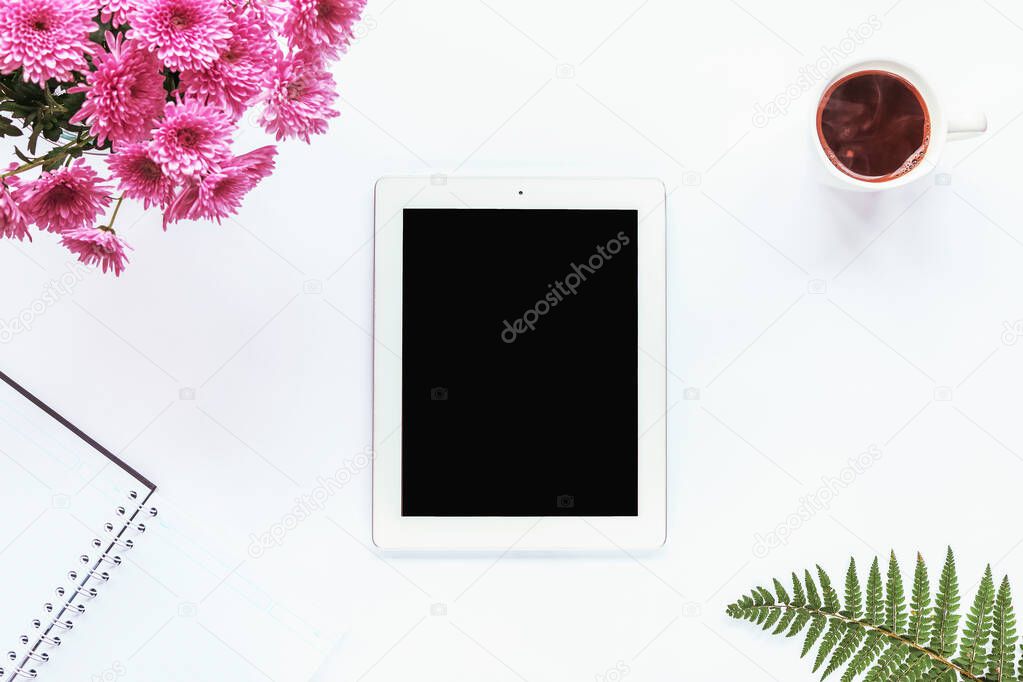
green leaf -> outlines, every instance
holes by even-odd
[[[787,630],[797,614],[797,611],[792,609],[786,609],[783,614],[776,628],[771,634],[775,635],[779,634]]]
[[[766,610],[767,617],[764,620],[762,627],[763,630],[771,629],[779,619],[781,615],[781,609],[777,608],[770,608]]]
[[[838,618],[831,618],[826,631],[821,641],[820,647],[812,669],[815,673],[821,667],[831,653],[840,642],[845,629],[845,622]],[[841,608],[838,595],[832,586],[830,578],[818,564],[817,568],[818,576],[824,596],[823,611],[827,613],[838,614]],[[855,578],[854,562],[851,566]]]
[[[791,578],[792,578],[793,590],[794,595],[792,601],[792,605],[799,607],[806,605],[806,595],[797,575],[793,571]]]
[[[778,603],[783,604],[791,604],[792,601],[785,589],[778,579],[774,579],[773,582]]]
[[[792,577],[793,592],[792,605],[796,608],[788,612],[793,616],[791,624],[786,635],[788,637],[793,637],[802,631],[811,618],[811,614],[802,608],[806,605],[806,593],[796,573],[792,572]]]
[[[838,594],[833,588],[830,579],[820,566],[817,566],[818,576],[824,598],[824,603],[823,610],[828,613],[839,613],[841,607],[839,601]]]
[[[864,639],[865,629],[853,624],[846,624],[845,628],[845,633],[833,653],[829,662],[828,666],[822,674],[822,679],[827,677],[848,661]]]
[[[0,116],[0,137],[13,137],[22,135],[22,131],[17,126],[13,125],[12,119],[5,116]]]
[[[849,682],[867,670],[867,669],[878,657],[884,649],[885,645],[885,635],[878,631],[874,631],[867,633],[863,646],[856,654],[850,662],[849,665],[841,679],[844,682]]]
[[[822,633],[827,622],[826,617],[816,612],[820,609],[822,604],[821,599],[813,578],[810,572],[807,569],[804,573],[807,597],[807,603],[808,609],[814,612],[811,616],[812,620],[802,647],[801,658],[806,656]]]
[[[883,625],[884,617],[884,603],[883,586],[878,559],[875,557],[869,571],[866,592],[866,608],[864,616],[864,620],[869,624],[878,626]]]
[[[901,666],[911,651],[910,646],[894,640],[888,647],[875,666],[870,671],[865,678],[866,682],[877,682],[892,679],[892,677]]]
[[[930,586],[927,568],[922,555],[918,552],[914,576],[907,635],[908,640],[921,644],[927,643],[930,634],[932,621]],[[907,657],[879,679],[895,682],[918,680],[930,667],[930,660],[925,654],[910,648]]]
[[[905,664],[894,675],[884,678],[890,682],[911,682],[922,679],[925,673],[929,671],[932,659],[928,657],[925,653],[911,649],[910,655]]]
[[[810,572],[806,569],[805,574],[805,578],[807,597],[807,603],[810,608],[815,610],[820,609],[822,604],[820,596]]]
[[[907,620],[905,595],[901,571],[894,552],[891,551],[887,575],[885,602],[885,608],[884,627],[892,633],[904,633]]]
[[[941,655],[947,658],[954,654],[956,647],[956,637],[958,628],[959,616],[957,612],[960,602],[958,583],[953,552],[949,546],[947,551],[945,563],[939,580],[933,619],[933,631],[931,635],[931,648]]]
[[[827,622],[827,617],[820,615],[813,615],[811,624],[808,630],[803,646],[801,654],[801,658],[806,656],[822,633]]]
[[[820,668],[839,643],[846,628],[845,622],[838,618],[831,618],[828,629],[821,641],[820,647],[812,669],[814,673]]]
[[[862,594],[856,570],[855,559],[850,559],[850,563],[846,573],[845,586],[845,607],[841,614],[848,618],[857,619],[861,617],[863,613],[862,608]]]
[[[827,573],[818,565],[815,576],[805,570],[803,579],[793,573],[791,594],[779,580],[772,580],[772,589],[756,587],[725,610],[733,618],[754,622],[773,634],[791,637],[807,629],[800,656],[806,657],[816,647],[812,671],[821,671],[823,679],[841,670],[841,682],[853,682],[864,677],[867,682],[956,682],[960,679],[984,682],[1019,682],[1015,675],[1018,669],[1014,660],[1019,640],[1008,578],[1004,579],[996,593],[990,566],[985,572],[965,619],[959,616],[960,595],[954,555],[949,548],[937,587],[937,595],[932,599],[926,564],[918,553],[908,614],[903,579],[896,556],[891,554],[884,580],[878,559],[873,559],[864,588],[858,579],[855,560],[851,560],[845,575],[843,600],[837,594]],[[964,627],[960,636],[960,619]]]
[[[932,621],[930,587],[927,569],[922,555],[918,553],[914,578],[913,588],[910,606],[911,610],[909,619],[908,636],[911,641],[922,644],[928,640],[930,634]]]
[[[43,137],[52,142],[57,142],[60,138],[62,130],[59,126],[51,125],[44,128],[43,133]]]
[[[842,677],[842,682],[849,682],[862,673],[877,659],[884,647],[884,635],[878,631],[867,632],[865,639],[861,628],[855,628],[860,634],[860,640],[864,639],[863,645],[851,660],[845,673]],[[863,621],[867,624],[874,626],[882,626],[884,617],[884,597],[878,559],[875,557],[869,571],[866,592],[866,608]]]
[[[992,624],[992,612],[995,593],[991,568],[988,564],[973,604],[970,611],[967,615],[959,656],[955,661],[967,671],[973,674],[980,674],[985,670],[987,662],[987,653],[986,646],[990,635]]]
[[[1015,679],[1015,648],[1017,640],[1016,623],[1011,596],[1011,589],[1007,575],[1002,581],[994,601],[992,633],[992,642],[988,667],[988,678],[998,682]]]

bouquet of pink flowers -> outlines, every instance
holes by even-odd
[[[338,92],[328,64],[346,51],[366,0],[0,0],[0,137],[28,138],[13,149],[19,160],[0,170],[0,237],[30,239],[30,226],[61,235],[61,243],[83,261],[119,275],[127,264],[126,249],[130,248],[113,229],[119,208],[126,197],[163,211],[163,226],[182,220],[219,220],[236,212],[247,192],[273,171],[276,148],[270,145],[236,155],[231,136],[240,118],[252,107],[258,107],[260,125],[279,140],[296,137],[308,143],[311,135],[325,133]],[[106,155],[104,178],[82,157],[88,152]],[[109,210],[109,221],[99,223]]]

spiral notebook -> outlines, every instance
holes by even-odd
[[[156,486],[5,375],[0,373],[0,582],[0,648],[6,653],[0,663],[0,681],[13,682],[45,676],[45,669],[68,638],[74,638],[93,600],[100,599],[108,582],[115,580],[118,569],[146,529],[146,522],[156,511],[148,505]]]
[[[290,551],[267,559],[253,571],[243,567],[237,551],[229,552],[208,536],[216,518],[255,519],[267,493],[251,494],[259,480],[248,480],[240,460],[230,487],[221,478],[199,473],[185,448],[157,426],[133,446],[129,456],[164,479],[170,494],[158,499],[155,484],[0,371],[0,682],[90,680],[177,682],[182,679],[289,682],[309,679],[342,635],[337,615],[343,604],[320,584],[293,579],[298,560],[323,546],[320,535],[289,542]],[[325,623],[311,623],[308,614],[318,606],[331,612]],[[281,593],[303,608],[303,616],[281,602]],[[210,498],[201,492],[215,489],[222,505],[216,511]]]

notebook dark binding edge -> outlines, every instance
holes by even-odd
[[[55,410],[46,404],[6,374],[0,370],[0,378],[11,387],[66,428],[91,446],[123,470],[128,473],[152,493],[156,490],[157,486],[139,472],[81,430]]]

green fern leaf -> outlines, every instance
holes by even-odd
[[[793,609],[786,609],[783,614],[776,628],[772,631],[772,635],[777,635],[785,631],[789,628],[797,614],[797,611]]]
[[[763,622],[762,629],[766,631],[772,628],[778,621],[781,616],[781,609],[769,608],[766,611],[767,615]]]
[[[979,586],[972,608],[967,616],[960,649],[960,655],[955,661],[969,673],[980,674],[985,670],[987,662],[987,653],[986,646],[991,633],[993,604],[995,595],[991,568],[989,564]]]
[[[885,608],[884,627],[892,633],[904,633],[907,619],[904,587],[900,569],[894,551],[891,551],[887,575],[885,602]]]
[[[926,673],[930,670],[931,664],[931,659],[925,654],[919,651],[911,650],[910,655],[905,664],[895,673],[885,679],[889,682],[915,682],[922,679]]]
[[[822,680],[837,670],[849,660],[860,645],[864,638],[865,634],[865,630],[861,627],[851,624],[845,624],[845,633],[833,653],[827,667],[822,674]]]
[[[855,559],[850,559],[850,563],[846,573],[845,584],[845,607],[841,614],[848,618],[857,619],[861,617],[863,613],[863,609],[862,604],[863,596],[856,570]]]
[[[828,613],[838,613],[840,610],[839,596],[832,586],[829,576],[828,576],[818,564],[817,568],[819,580],[821,584],[821,590],[824,597],[824,601],[823,610]]]
[[[794,603],[779,580],[774,579],[773,582],[778,603],[783,604],[792,604]]]
[[[841,628],[843,635],[836,645],[829,662],[822,675],[823,680],[849,660],[862,641],[865,633],[863,629],[841,621]],[[856,570],[855,559],[851,559],[846,573],[845,586],[845,607],[841,614],[849,619],[861,619],[863,612],[863,596]]]
[[[872,631],[867,634],[862,647],[851,660],[848,667],[842,677],[842,682],[849,682],[866,671],[881,654],[885,646],[885,635],[878,631]]]
[[[786,635],[788,637],[794,637],[802,631],[811,620],[811,614],[808,613],[801,609],[794,612],[796,615]]]
[[[763,630],[768,630],[778,622],[778,626],[771,634],[778,634],[787,628],[795,612],[791,610],[785,610],[784,615],[782,609],[773,609],[763,626]],[[773,583],[778,604],[791,604],[791,600],[784,588],[778,580],[774,578]]]
[[[855,560],[851,560],[845,576],[843,599],[834,589],[828,574],[818,565],[816,577],[806,570],[803,579],[792,573],[792,593],[779,580],[772,580],[772,590],[758,585],[725,609],[729,616],[754,623],[773,634],[792,637],[806,629],[801,657],[816,649],[812,671],[821,671],[822,679],[842,670],[841,682],[853,682],[864,677],[867,682],[972,682],[1019,682],[1015,657],[1019,640],[1008,578],[1004,579],[996,592],[990,566],[985,572],[968,613],[960,617],[960,595],[954,555],[949,548],[937,586],[937,593],[932,601],[927,569],[918,553],[908,613],[903,578],[896,557],[891,553],[885,579],[875,557],[863,588],[857,575]],[[960,635],[960,619],[965,627]]]
[[[907,635],[909,641],[923,645],[929,640],[932,624],[932,616],[930,586],[927,568],[922,555],[918,553],[915,567]],[[916,682],[930,669],[930,659],[918,650],[911,649],[905,660],[886,676],[881,678],[887,682]]]
[[[955,653],[959,618],[957,611],[960,604],[960,599],[953,552],[949,546],[947,551],[946,560],[938,584],[938,592],[936,596],[933,623],[933,631],[931,637],[931,648],[946,659]]]
[[[866,593],[866,607],[864,618],[868,624],[879,626],[883,624],[884,612],[884,604],[883,585],[878,560],[875,556],[869,572]]]
[[[821,608],[822,604],[820,595],[810,572],[808,570],[804,571],[807,597],[807,605],[810,610],[814,612],[812,616],[812,622],[805,638],[801,654],[801,658],[806,656],[822,633],[827,622],[826,617],[817,613]]]
[[[812,671],[816,672],[826,660],[828,656],[840,641],[845,627],[845,622],[838,618],[831,618],[826,631],[821,641]],[[832,585],[829,577],[818,564],[817,569],[822,592],[824,596],[822,611],[829,614],[838,614],[841,607],[838,595]]]
[[[884,635],[881,631],[876,630],[867,633],[862,647],[852,659],[842,678],[842,682],[849,682],[865,671],[878,658],[885,646]],[[885,603],[878,560],[875,558],[871,566],[868,577],[866,593],[866,608],[864,620],[868,625],[883,626]]]
[[[804,629],[811,618],[811,614],[802,608],[806,606],[806,593],[797,575],[793,571],[792,576],[793,592],[792,605],[797,608],[789,611],[794,617],[786,635],[788,637],[793,637]]]
[[[803,646],[801,654],[801,658],[806,656],[822,633],[827,623],[827,617],[820,615],[813,615],[811,624],[808,630]]]
[[[1011,590],[1007,575],[1001,583],[995,598],[993,612],[992,645],[989,660],[988,678],[996,682],[1015,680],[1015,648],[1017,640],[1016,623],[1011,597]]]
[[[756,624],[761,625],[770,617],[772,610],[766,607],[773,605],[774,601],[773,597],[769,591],[762,587],[758,587],[753,590],[754,604],[758,607],[762,607],[757,610],[756,617]]]
[[[838,618],[831,618],[828,629],[821,641],[820,647],[812,669],[814,673],[821,667],[842,640],[846,627],[846,623]]]
[[[816,610],[820,609],[822,605],[821,598],[810,572],[807,570],[804,571],[807,596],[807,603],[810,608]]]
[[[792,605],[798,607],[806,606],[806,595],[804,589],[795,572],[791,575],[793,587],[793,594]]]
[[[911,612],[909,620],[908,637],[912,642],[923,644],[928,640],[930,634],[932,621],[930,587],[927,569],[922,555],[918,553],[910,606]]]
[[[911,651],[910,647],[903,643],[894,640],[888,647],[875,666],[870,670],[865,678],[865,682],[879,682],[883,680],[890,680],[903,663]]]

